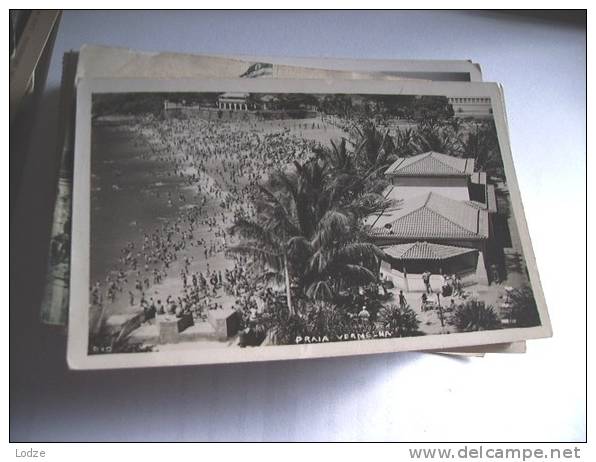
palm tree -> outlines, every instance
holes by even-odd
[[[469,132],[467,138],[462,144],[462,152],[464,157],[469,157],[474,158],[477,169],[486,171],[493,176],[503,176],[503,165],[498,144],[494,123],[482,123],[476,122],[473,129]]]
[[[534,296],[530,287],[524,287],[519,289],[515,289],[509,293],[509,301],[511,305],[511,314],[516,323],[516,327],[532,327],[540,325],[540,318]]]
[[[243,217],[236,220],[234,224],[229,230],[230,234],[240,236],[243,240],[238,244],[230,247],[228,251],[253,258],[253,262],[261,266],[262,272],[261,279],[270,282],[274,281],[279,283],[283,279],[285,286],[288,309],[291,314],[293,314],[293,309],[290,290],[290,282],[288,266],[288,261],[287,244],[282,237],[276,234],[267,225]]]
[[[491,305],[487,305],[482,301],[474,299],[470,299],[455,308],[449,321],[452,325],[456,326],[459,331],[464,332],[497,329],[501,327],[501,323],[494,309]]]
[[[378,314],[378,320],[382,323],[385,328],[392,330],[395,335],[399,337],[410,336],[415,335],[418,331],[420,322],[415,311],[408,306],[402,307],[398,305],[392,304],[391,305],[382,307]]]
[[[464,126],[464,123],[461,117],[452,117],[448,120],[448,124],[453,131],[456,135],[460,135],[461,132]]]
[[[398,129],[395,138],[394,136],[395,153],[401,157],[408,157],[414,155],[416,152],[415,148],[413,144],[415,139],[415,131],[411,128],[407,128],[403,129]]]
[[[324,182],[324,167],[317,161],[309,161],[304,164],[294,162],[294,172],[275,171],[269,179],[267,187],[260,186],[255,202],[256,216],[253,220],[245,217],[238,218],[230,229],[231,234],[240,236],[242,242],[228,249],[232,252],[248,256],[261,265],[264,272],[269,278],[279,280],[283,273],[289,313],[294,314],[291,294],[292,280],[291,273],[300,273],[304,264],[304,246],[300,246],[301,238],[313,235],[322,210],[326,210],[329,200],[322,190]]]
[[[334,339],[336,335],[340,335],[346,332],[350,327],[350,320],[344,311],[339,309],[336,305],[321,301],[316,301],[306,316],[303,335],[318,336],[327,336]]]
[[[334,177],[327,171],[328,165],[319,159],[313,159],[301,164],[295,161],[293,171],[273,173],[266,187],[261,187],[255,203],[256,215],[255,219],[239,218],[230,230],[232,234],[239,234],[242,240],[238,245],[231,247],[230,251],[250,256],[273,274],[284,273],[289,308],[292,312],[290,290],[292,283],[296,283],[298,289],[308,297],[314,299],[332,299],[347,285],[376,280],[376,271],[382,251],[367,241],[361,226],[361,214],[367,205],[362,196],[354,199],[354,205],[347,203],[344,195],[335,193],[336,184],[330,180]]]
[[[418,153],[433,151],[453,155],[460,155],[461,151],[461,138],[459,134],[450,127],[443,124],[437,123],[433,120],[427,120],[420,124],[414,136],[412,143],[413,146]]]
[[[347,211],[335,210],[330,210],[323,217],[317,225],[315,232],[309,240],[305,239],[301,240],[302,254],[308,256],[308,263],[302,276],[302,284],[305,288],[305,294],[310,298],[316,300],[334,300],[344,288],[356,285],[361,285],[377,281],[378,264],[384,253],[373,244],[367,241],[359,228],[358,220]]]
[[[381,212],[391,205],[395,205],[395,201],[387,201],[382,194],[390,182],[380,176],[380,172],[385,169],[385,164],[379,167],[374,165],[364,170],[361,162],[359,166],[358,158],[366,143],[358,143],[356,150],[349,150],[345,139],[338,143],[331,141],[331,147],[320,147],[314,150],[315,153],[325,166],[326,185],[324,189],[331,203],[338,207],[349,208],[356,217],[362,219],[372,214]]]
[[[374,123],[366,121],[359,126],[355,126],[354,131],[354,139],[352,143],[355,149],[355,156],[358,167],[365,171],[377,170],[387,166],[394,160],[392,156],[395,154],[395,145],[387,130],[384,132],[379,131]]]
[[[314,153],[318,156],[335,171],[340,172],[351,172],[355,170],[353,154],[347,149],[346,143],[346,139],[344,137],[338,144],[335,140],[330,140],[331,148],[319,146],[313,149]]]

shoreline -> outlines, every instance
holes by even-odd
[[[141,273],[140,278],[150,277],[149,286],[144,285],[145,300],[164,301],[169,294],[175,299],[186,291],[180,274],[185,271],[189,274],[223,273],[234,268],[238,260],[225,254],[226,248],[230,241],[227,230],[239,210],[250,210],[251,203],[246,196],[239,195],[238,190],[248,185],[253,177],[260,183],[267,172],[257,169],[246,160],[247,150],[233,151],[240,148],[236,139],[254,139],[259,148],[269,140],[279,144],[286,138],[292,139],[296,145],[302,145],[303,152],[290,154],[292,159],[304,155],[305,147],[314,139],[328,140],[339,131],[334,127],[314,128],[316,121],[265,121],[230,125],[229,135],[233,140],[228,153],[222,154],[217,145],[222,143],[208,131],[216,126],[206,121],[170,121],[171,126],[187,126],[188,130],[201,127],[208,133],[204,138],[196,133],[166,135],[153,125],[150,117],[120,119],[118,125],[98,121],[94,128],[93,172],[104,171],[94,176],[92,203],[92,221],[110,211],[114,229],[108,230],[91,226],[96,235],[92,237],[91,268],[91,286],[114,275],[118,266],[114,249],[134,242],[137,249],[142,242],[142,236],[154,228],[176,222],[200,207],[190,243],[171,263],[166,276],[158,283],[153,283],[150,274],[157,266],[150,262]],[[134,272],[129,270],[116,293],[116,300],[105,307],[105,317],[115,314],[131,313],[139,309],[140,291],[135,291]],[[221,288],[206,302],[228,307],[233,306],[238,296],[228,294]],[[260,159],[266,171],[277,167],[274,156],[270,159]],[[240,174],[230,183],[229,168],[240,170]],[[110,186],[111,174],[118,171],[118,180]],[[128,202],[129,210],[119,200],[123,195]],[[106,234],[114,236],[107,243],[103,238]],[[134,293],[134,306],[130,304],[130,292]],[[123,221],[122,216],[128,213],[128,218]],[[94,188],[96,183],[101,183],[99,189]]]

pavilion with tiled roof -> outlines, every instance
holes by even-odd
[[[385,176],[391,183],[384,192],[384,198],[397,201],[396,205],[367,218],[368,233],[372,241],[384,250],[386,256],[381,264],[381,274],[405,290],[425,290],[420,275],[426,271],[433,273],[436,280],[439,273],[457,273],[466,284],[488,284],[485,259],[492,228],[492,218],[497,210],[494,186],[489,184],[486,172],[475,171],[475,161],[471,158],[463,158],[433,151],[429,151],[414,156],[397,158],[385,171]]]
[[[487,284],[486,271],[484,260],[488,240],[490,236],[489,211],[473,201],[457,201],[434,192],[430,192],[409,198],[398,207],[368,218],[369,235],[373,241],[382,248],[386,256],[381,265],[381,274],[387,279],[392,279],[395,285],[408,290],[424,290],[420,275],[428,270],[437,277],[439,273],[459,273],[466,284],[481,282]]]
[[[465,248],[422,241],[393,245],[383,249],[386,255],[385,260],[381,265],[381,273],[387,279],[392,279],[398,286],[407,290],[416,289],[416,284],[419,290],[425,290],[420,275],[426,271],[437,276],[442,273],[449,274],[459,273],[462,278],[469,282],[470,276],[474,277],[478,260],[479,250],[474,248]]]
[[[458,256],[476,252],[476,249],[464,248],[439,244],[430,243],[425,241],[420,241],[411,243],[394,245],[384,249],[384,252],[391,258],[398,260],[418,261],[418,260],[442,262]]]

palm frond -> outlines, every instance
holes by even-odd
[[[313,247],[318,248],[322,247],[337,246],[340,242],[344,242],[349,238],[352,225],[352,219],[347,215],[337,210],[329,210],[319,222],[314,237],[313,235],[312,243]]]
[[[329,285],[328,281],[319,280],[309,285],[306,291],[307,297],[313,300],[330,300],[333,296],[333,292]]]
[[[287,245],[288,253],[295,257],[302,258],[306,260],[312,255],[313,249],[310,241],[303,236],[294,236],[288,240]]]
[[[294,223],[292,219],[292,215],[286,206],[284,206],[279,198],[268,189],[260,185],[259,190],[263,197],[268,200],[267,209],[267,213],[262,213],[265,215],[269,214],[271,218],[276,220],[280,226],[277,229],[278,232],[280,227],[289,235],[299,234],[300,230]]]
[[[260,274],[258,279],[263,282],[267,284],[277,284],[281,286],[285,283],[285,279],[283,271],[265,271]]]
[[[377,279],[376,275],[369,269],[361,265],[353,264],[347,264],[342,268],[342,272],[349,277],[366,282],[375,282]]]
[[[277,251],[271,248],[266,247],[255,241],[248,241],[229,247],[227,251],[237,254],[249,257],[260,263],[268,266],[277,270],[283,269],[283,261],[282,263],[283,254],[281,254]]]
[[[258,223],[249,219],[241,217],[237,219],[232,226],[227,229],[233,235],[238,235],[245,239],[257,240],[264,243],[270,243],[272,246],[276,239],[265,227]]]
[[[387,256],[384,251],[374,244],[367,242],[353,242],[343,245],[338,253],[340,257],[348,261],[371,261],[375,258],[381,259]]]

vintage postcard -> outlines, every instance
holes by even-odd
[[[411,81],[209,80],[82,80],[78,87],[68,359],[72,368],[112,368],[237,362],[456,348],[518,341],[552,335],[519,195],[506,131],[500,87],[492,83],[424,83]]]
[[[291,78],[303,77],[316,78],[352,79],[352,72],[359,71],[367,73],[375,78],[382,79],[387,75],[434,80],[459,80],[468,81],[481,80],[480,67],[468,61],[444,60],[393,60],[267,57],[245,56],[221,56],[193,55],[178,53],[150,53],[121,48],[92,45],[84,45],[80,52],[71,52],[64,55],[61,101],[62,125],[60,143],[61,163],[48,263],[48,272],[41,312],[41,321],[47,324],[62,326],[66,324],[68,304],[72,178],[72,167],[74,131],[74,74],[81,78],[95,78],[106,76],[113,78],[160,78],[166,71],[171,78],[201,78],[215,75],[219,78],[267,78],[278,74],[276,65],[281,64],[285,66],[284,76]],[[320,70],[332,70],[329,74],[322,74]],[[294,72],[287,72],[296,68]]]
[[[317,78],[352,79],[355,71],[360,71],[373,78],[383,79],[386,75],[397,76],[423,76],[432,80],[472,80],[481,78],[479,67],[467,61],[365,60],[343,59],[258,57],[244,56],[234,58],[176,53],[150,53],[121,48],[92,45],[84,45],[79,52],[70,52],[64,56],[61,100],[62,125],[60,142],[61,158],[60,176],[54,213],[51,244],[49,252],[47,278],[41,310],[41,319],[44,323],[57,326],[65,326],[68,312],[71,204],[72,186],[72,171],[74,116],[74,88],[76,80],[84,78],[174,78],[237,78],[278,78],[282,74],[287,78]],[[283,72],[279,73],[277,64],[283,64]],[[373,74],[365,71],[370,65]],[[329,73],[321,72],[328,68],[332,69]]]
[[[70,107],[74,82],[72,76],[74,72],[81,78],[108,75],[112,78],[156,78],[167,72],[169,77],[186,78],[212,75],[214,57],[210,56],[175,53],[150,53],[121,48],[87,45],[78,52],[67,53],[64,58],[62,102],[64,106],[62,113],[67,114],[73,113],[72,122],[68,116],[63,119],[66,127],[62,148],[60,175],[48,264],[48,273],[41,314],[41,318],[44,323],[61,326],[66,324],[68,310],[70,263],[70,239],[73,142],[74,136],[69,133],[74,127],[74,111]],[[398,60],[262,57],[255,56],[215,57],[218,78],[272,78],[277,64],[286,66],[284,74],[286,78],[297,76],[351,79],[354,71],[367,72],[376,79],[384,79],[387,75],[434,80],[457,81],[481,81],[480,66],[469,61],[443,60]],[[522,341],[515,344],[483,346],[476,346],[478,352],[493,352],[518,353],[526,351]],[[296,72],[288,72],[288,66],[302,67]],[[328,75],[321,74],[320,69],[333,71]],[[82,59],[77,67],[79,53]],[[136,66],[140,60],[142,65]]]

